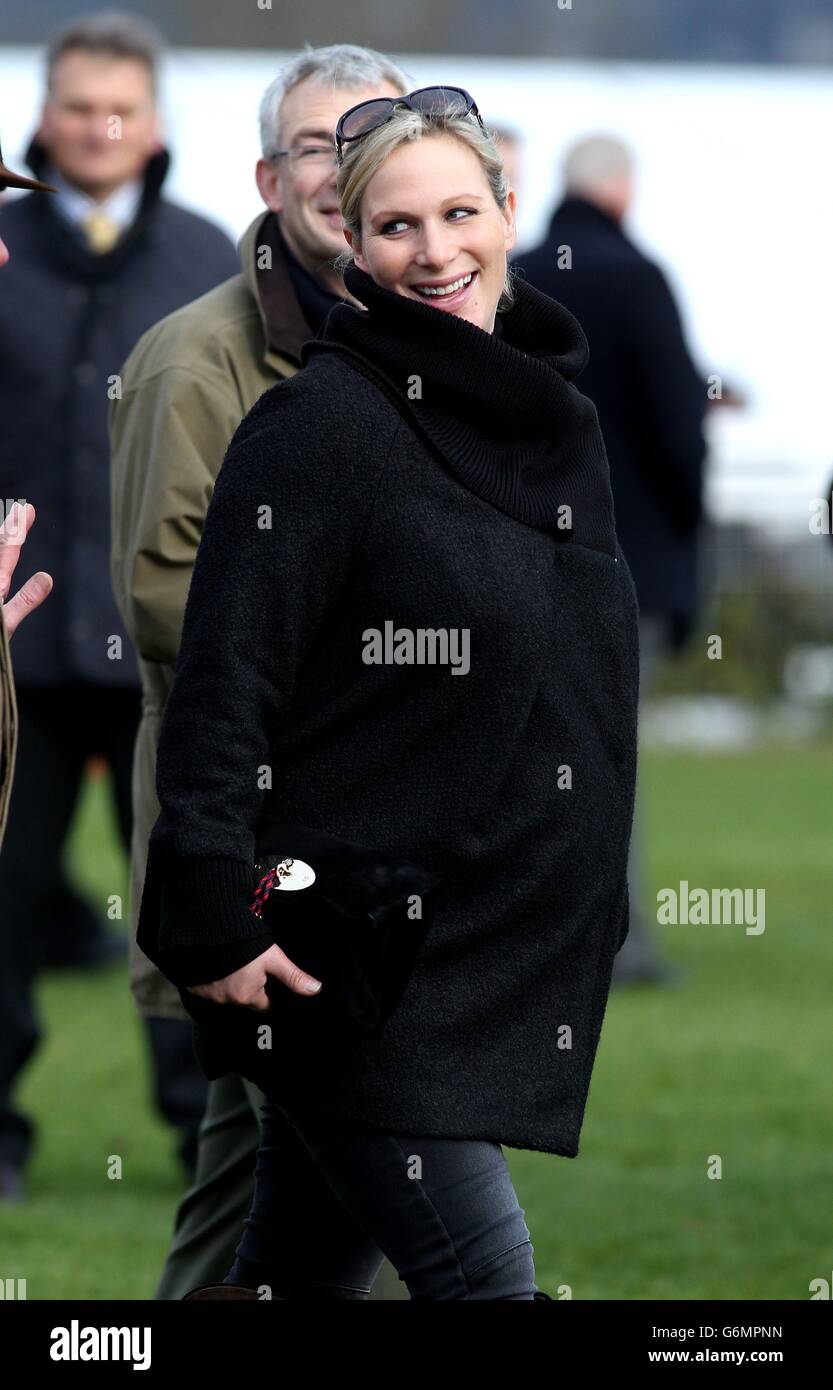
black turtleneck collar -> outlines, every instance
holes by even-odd
[[[578,322],[566,308],[521,279],[514,280],[515,304],[499,316],[500,332],[489,333],[465,319],[381,287],[353,264],[344,273],[344,284],[365,310],[341,302],[331,311],[317,339],[304,346],[302,364],[318,353],[339,352],[372,378],[470,490],[522,522],[614,555],[616,548],[607,461],[595,407],[571,383],[589,360],[588,342]]]

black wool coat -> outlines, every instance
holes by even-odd
[[[583,198],[569,195],[555,208],[545,241],[539,247],[518,255],[515,264],[535,287],[559,300],[577,316],[589,340],[590,354],[581,389],[597,406],[609,461],[618,535],[633,576],[641,611],[669,614],[674,642],[680,644],[689,633],[700,599],[698,552],[706,445],[702,425],[707,402],[706,383],[691,360],[676,304],[663,271],[640,251],[613,217]]]
[[[138,938],[144,950],[179,987],[219,979],[261,954],[273,940],[252,912],[253,821],[259,809],[416,860],[443,876],[433,925],[400,1004],[379,1038],[351,1044],[308,1079],[307,1095],[339,1115],[417,1135],[480,1138],[574,1157],[617,950],[627,930],[627,858],[635,788],[638,673],[637,609],[632,580],[616,538],[605,454],[594,407],[571,383],[587,356],[587,343],[573,315],[526,284],[493,335],[442,311],[382,289],[353,267],[346,283],[367,311],[340,304],[304,351],[305,369],[262,395],[232,439],[212,497],[187,600],[180,653],[158,745],[157,788],[162,809],[149,846],[163,886],[158,914],[146,878]],[[468,663],[367,662],[368,631],[455,629]],[[305,1076],[303,1055],[260,1057],[252,1078],[280,1099],[287,1074]],[[217,1047],[201,1051],[209,1076],[230,1069]]]
[[[218,226],[160,197],[171,157],[160,151],[146,165],[141,201],[135,219],[111,252],[98,256],[86,246],[82,234],[59,214],[52,194],[32,193],[0,207],[0,233],[13,253],[0,282],[0,491],[2,498],[24,498],[34,504],[38,519],[26,539],[25,572],[47,571],[55,582],[48,600],[15,635],[14,666],[17,685],[49,685],[72,680],[139,688],[138,663],[114,598],[110,569],[111,519],[108,392],[139,337],[154,323],[239,270],[235,248]],[[34,141],[27,156],[35,174],[46,177],[44,150]],[[121,653],[110,640],[121,637]]]

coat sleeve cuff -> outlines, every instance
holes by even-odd
[[[239,969],[274,944],[274,938],[250,907],[254,889],[253,868],[243,860],[214,857],[185,857],[168,860],[161,894],[158,941],[159,969],[177,986],[214,982]]]

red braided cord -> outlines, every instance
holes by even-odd
[[[255,890],[250,908],[258,917],[262,917],[262,911],[263,905],[274,887],[277,871],[277,867],[269,870],[260,880]]]

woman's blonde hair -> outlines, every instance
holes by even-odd
[[[402,106],[396,109],[390,119],[382,126],[357,140],[343,145],[343,160],[338,173],[337,190],[343,221],[357,242],[361,243],[361,202],[367,184],[388,156],[403,142],[437,134],[450,134],[469,146],[480,161],[496,203],[501,210],[506,206],[509,185],[504,173],[503,163],[492,136],[470,117],[440,113],[425,114]],[[514,301],[513,275],[507,264],[504,286],[497,307],[498,312],[509,309]],[[336,259],[335,266],[341,272],[353,262],[353,252],[349,248]]]

